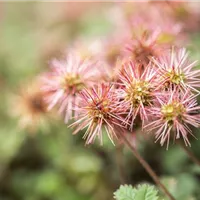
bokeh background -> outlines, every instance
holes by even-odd
[[[112,32],[113,26],[112,18],[118,17],[112,8],[117,5],[113,3],[69,3],[15,2],[10,3],[0,2],[0,9],[0,124],[0,200],[93,200],[113,200],[113,193],[121,184],[125,183],[134,185],[139,183],[148,182],[153,184],[151,179],[127,149],[120,146],[113,146],[109,141],[105,141],[103,147],[97,143],[86,148],[81,135],[73,136],[70,129],[63,123],[63,119],[53,112],[41,127],[33,123],[33,128],[22,128],[19,124],[19,117],[16,117],[15,112],[24,102],[20,102],[16,97],[22,89],[31,83],[33,79],[48,68],[49,60],[54,57],[58,56],[70,46],[74,40],[84,39],[86,42],[103,36]],[[150,164],[178,200],[200,200],[200,168],[191,161],[179,145],[171,145],[168,151],[152,140],[138,136],[137,141],[137,147],[143,156]],[[190,34],[190,41],[187,46],[191,52],[191,56],[196,59],[200,59],[200,23]],[[191,150],[200,159],[200,144],[198,140],[191,139],[192,146]],[[200,134],[200,130],[194,130],[198,139]],[[195,3],[198,8],[200,3]]]

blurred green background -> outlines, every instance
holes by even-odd
[[[115,147],[107,140],[103,147],[97,143],[86,148],[80,135],[73,136],[61,118],[49,121],[45,127],[38,127],[33,133],[28,129],[21,129],[18,125],[18,119],[12,116],[12,111],[18,107],[18,102],[13,100],[13,95],[18,94],[20,88],[26,85],[41,72],[45,71],[51,58],[60,54],[71,44],[74,39],[79,37],[88,38],[97,38],[110,32],[113,26],[106,17],[106,11],[111,7],[112,3],[43,3],[39,2],[23,3],[11,3],[1,2],[0,7],[0,96],[1,100],[0,107],[0,200],[96,200],[113,200],[113,193],[121,183],[128,183],[133,185],[144,182],[153,182],[128,150],[120,147]],[[200,168],[191,162],[183,150],[177,145],[171,145],[168,151],[147,138],[139,137],[136,143],[141,153],[159,175],[175,196],[177,200],[200,200]],[[200,33],[191,34],[192,42],[188,47],[192,52],[193,58],[198,58],[200,54]],[[200,158],[200,145],[198,140],[192,139],[192,150],[196,156]],[[196,135],[199,139],[199,131],[196,130]]]

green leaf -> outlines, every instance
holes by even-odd
[[[141,185],[139,185],[135,190],[134,188],[135,196],[134,200],[158,200],[158,196],[157,195],[158,191],[155,188],[155,187],[145,184]]]
[[[158,196],[157,195],[158,191],[152,186],[145,184],[141,184],[143,185],[139,185],[135,188],[129,185],[120,186],[120,187],[114,194],[114,198],[118,200],[158,200]]]
[[[118,200],[134,200],[135,195],[133,187],[130,185],[121,185],[119,189],[114,193],[114,198]]]

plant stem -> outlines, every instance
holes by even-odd
[[[189,147],[187,147],[181,142],[177,142],[183,149],[189,157],[193,162],[200,166],[200,160],[193,154],[194,153],[187,148]]]
[[[122,137],[124,142],[131,150],[134,155],[140,163],[152,178],[157,185],[161,188],[164,193],[169,199],[170,200],[175,200],[175,199],[170,193],[164,185],[160,182],[159,178],[150,166],[143,158],[136,149],[130,142],[126,137],[126,134],[124,133],[122,133],[121,136]]]

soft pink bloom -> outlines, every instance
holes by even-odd
[[[184,31],[191,32],[199,31],[199,22],[200,22],[199,18],[200,14],[200,3],[197,1],[186,1],[169,1],[164,3],[168,6],[168,15],[172,16],[175,20],[182,23],[183,25]]]
[[[199,92],[196,88],[200,88],[200,70],[194,69],[196,65],[197,61],[190,61],[188,57],[188,53],[185,48],[179,49],[172,48],[172,49],[161,56],[158,59],[152,58],[153,63],[157,66],[159,70],[158,72],[160,84],[161,88],[164,85],[165,88],[172,88],[177,85],[179,89],[184,90],[191,89],[191,90]]]
[[[123,108],[127,113],[125,120],[128,123],[131,119],[130,128],[132,130],[135,118],[139,113],[140,119],[141,117],[142,123],[147,117],[146,108],[147,108],[152,105],[152,100],[153,100],[156,94],[156,81],[155,76],[156,78],[156,72],[151,66],[147,66],[143,72],[141,69],[141,65],[135,64],[131,61],[130,62],[124,63],[123,69],[121,71],[119,78],[122,83],[121,84],[121,89],[118,90],[118,94],[121,100],[121,105]]]
[[[138,3],[137,7],[134,11],[132,15],[130,15],[130,22],[132,26],[132,30],[134,34],[137,33],[138,29],[139,28],[143,30],[144,31],[149,31],[153,32],[155,29],[158,33],[159,31],[160,36],[165,36],[165,39],[174,39],[172,40],[163,40],[163,42],[176,42],[177,40],[176,36],[181,33],[182,29],[183,28],[181,23],[174,20],[173,16],[170,15],[168,11],[166,3],[160,3],[154,4],[150,3],[146,3],[142,2],[144,3]]]
[[[54,59],[51,63],[51,67],[50,72],[48,72],[42,77],[43,83],[42,89],[46,94],[46,100],[48,104],[48,110],[52,109],[56,104],[59,106],[59,112],[65,114],[65,122],[67,123],[69,119],[73,116],[77,117],[77,113],[72,110],[79,105],[80,99],[79,93],[83,88],[87,87],[91,87],[95,81],[99,81],[101,77],[100,68],[103,67],[94,62],[93,62],[86,58],[82,59],[79,54],[73,52],[68,55],[65,59],[61,60]]]
[[[177,91],[172,91],[165,93],[157,99],[153,106],[149,110],[150,116],[153,121],[145,126],[145,129],[149,132],[157,131],[155,133],[156,143],[159,139],[162,146],[167,141],[167,149],[169,144],[170,138],[178,139],[182,137],[186,145],[190,145],[189,138],[188,140],[188,135],[193,135],[191,130],[188,125],[191,125],[195,127],[199,127],[200,123],[200,117],[199,113],[200,109],[196,100],[196,96],[192,95],[188,89],[184,94]]]
[[[148,34],[148,29],[147,31],[143,31],[140,35],[135,37],[131,39],[126,42],[124,51],[124,56],[129,57],[130,57],[134,60],[145,65],[146,66],[149,62],[150,58],[154,56],[155,57],[159,56],[159,55],[162,50],[161,46],[158,45],[157,41],[159,34],[159,32],[158,31],[150,32]]]
[[[47,110],[47,105],[43,98],[44,94],[43,93],[40,89],[41,85],[41,82],[37,79],[33,80],[30,80],[26,83],[21,86],[18,95],[14,95],[11,99],[11,105],[13,109],[11,110],[11,114],[19,118],[19,127],[23,129],[26,129],[32,134],[36,133],[37,130],[41,128],[44,129],[48,127],[48,120],[52,119],[53,115],[53,113],[48,113]]]
[[[103,45],[103,50],[100,55],[102,56],[102,57],[111,67],[112,68],[114,67],[117,61],[117,60],[122,58],[122,51],[124,43],[125,37],[123,32],[118,32],[104,39],[104,41],[102,41]]]
[[[144,64],[148,64],[150,59],[152,56],[157,57],[167,48],[169,48],[172,43],[173,45],[177,34],[179,33],[178,28],[173,31],[175,32],[171,32],[167,29],[163,30],[163,27],[161,27],[157,24],[156,23],[151,26],[153,27],[149,27],[145,25],[143,21],[145,19],[138,19],[138,22],[131,28],[134,29],[130,31],[130,38],[128,39],[127,40],[125,44],[124,55],[132,57],[135,60]]]
[[[115,126],[121,126],[122,119],[120,116],[122,113],[119,104],[119,100],[116,96],[114,87],[109,84],[101,84],[96,86],[91,89],[82,90],[81,95],[80,105],[77,112],[79,112],[78,119],[71,125],[72,127],[76,126],[77,127],[73,134],[75,134],[87,127],[87,129],[83,137],[86,141],[86,144],[89,144],[93,143],[97,136],[99,139],[101,144],[103,144],[103,134],[106,132],[110,140],[114,145],[114,138],[118,138],[117,134],[115,130]]]
[[[119,32],[121,33],[116,33],[108,36],[104,36],[100,37],[96,40],[91,41],[91,40],[86,39],[84,40],[80,38],[81,39],[76,40],[74,44],[75,48],[82,56],[83,57],[89,57],[94,59],[95,60],[100,60],[104,63],[103,70],[106,75],[106,80],[111,80],[113,76],[113,71],[115,68],[117,61],[122,59],[122,53],[121,51],[124,43],[124,37],[125,39],[123,32]]]
[[[169,48],[170,45],[175,44],[182,44],[183,40],[183,35],[181,32],[182,28],[181,24],[174,21],[172,17],[171,17],[161,8],[158,5],[146,3],[138,3],[138,7],[130,17],[129,22],[129,26],[125,29],[126,33],[128,28],[129,32],[129,37],[128,37],[125,45],[124,54],[126,56],[131,56],[135,60],[144,64],[148,64],[149,60],[152,56],[156,57],[160,55],[160,54],[164,49]],[[178,34],[180,36],[177,38]]]

